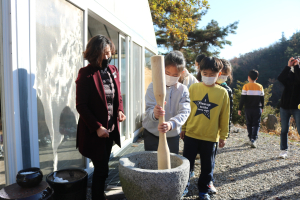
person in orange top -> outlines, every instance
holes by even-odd
[[[243,87],[240,102],[238,113],[240,115],[241,115],[241,111],[243,107],[244,104],[245,106],[245,112],[248,135],[252,149],[257,147],[257,142],[259,129],[260,127],[261,115],[263,111],[264,103],[264,91],[263,86],[255,82],[258,79],[259,73],[258,71],[254,69],[250,71],[248,75],[248,79],[249,83],[245,84]]]

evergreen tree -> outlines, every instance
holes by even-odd
[[[190,72],[195,72],[194,66],[194,62],[198,54],[204,54],[207,56],[219,56],[219,49],[226,45],[231,45],[231,42],[225,39],[229,34],[234,34],[237,28],[238,22],[235,22],[225,27],[219,27],[218,23],[213,20],[203,28],[198,27],[202,17],[206,14],[209,8],[208,1],[204,0],[148,0],[156,33],[156,37],[158,46],[164,47],[171,51],[174,50],[179,50],[183,52],[187,62],[187,67]]]

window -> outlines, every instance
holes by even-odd
[[[37,92],[38,130],[39,142],[40,167],[44,175],[46,175],[53,171],[59,170],[65,168],[85,168],[85,160],[76,148],[76,143],[77,121],[79,116],[76,110],[75,100],[76,90],[75,81],[77,77],[78,71],[83,65],[83,59],[82,55],[83,49],[83,11],[64,0],[40,0],[35,2],[37,7],[36,12],[37,60],[36,84]]]
[[[6,182],[5,177],[5,166],[4,149],[4,135],[2,127],[2,108],[5,107],[1,105],[2,103],[1,99],[2,97],[1,91],[0,89],[0,189],[1,189],[5,186]],[[3,65],[2,61],[3,55],[2,56],[3,51],[2,36],[3,32],[2,25],[2,13],[0,16],[0,23],[1,21],[0,28],[0,39],[1,37],[0,46],[0,67],[4,66]],[[2,10],[2,6],[0,2],[0,10]],[[1,84],[2,82],[2,80],[0,80]],[[1,86],[0,88],[2,88]]]
[[[138,45],[135,43],[133,43],[133,67],[130,79],[132,82],[132,86],[131,90],[133,99],[132,98],[133,104],[133,114],[132,118],[134,126],[132,127],[134,127],[133,131],[135,131],[141,127],[142,126],[141,121],[142,106],[142,102],[144,98],[142,96],[142,79],[141,75],[142,65],[142,59],[141,61],[142,55],[142,47]]]
[[[119,74],[120,72],[121,82],[121,91],[123,103],[123,106],[124,112],[127,117],[128,118],[123,122],[121,124],[121,136],[122,140],[124,140],[126,136],[127,132],[127,122],[126,120],[129,120],[128,114],[127,114],[129,109],[127,107],[127,96],[128,98],[127,91],[127,83],[128,77],[127,79],[128,74],[127,72],[126,53],[126,48],[127,46],[125,38],[122,36],[120,36],[120,46],[121,44],[120,51],[120,59],[121,68]]]
[[[145,96],[148,87],[151,82],[152,82],[152,77],[151,62],[150,58],[155,55],[155,54],[150,51],[146,49],[145,50],[145,66],[144,73],[145,77],[144,84],[145,82],[144,94]]]

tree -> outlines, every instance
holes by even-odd
[[[165,47],[170,50],[179,50],[184,53],[187,63],[187,67],[189,71],[194,72],[194,61],[198,54],[204,54],[208,56],[219,56],[219,48],[223,48],[224,45],[232,43],[224,38],[229,34],[233,34],[237,28],[238,22],[235,22],[225,27],[219,27],[218,23],[213,20],[203,28],[198,27],[202,16],[204,16],[209,8],[208,0],[148,0],[156,33],[156,37],[158,46]]]
[[[184,41],[188,39],[188,33],[194,31],[198,22],[203,14],[205,14],[205,10],[209,8],[207,0],[149,0],[149,4],[151,12],[153,23],[158,27],[159,31],[157,32],[159,36],[163,38],[168,37],[175,39],[180,39],[178,40]]]
[[[224,39],[230,34],[236,34],[235,29],[236,31],[238,23],[237,21],[225,27],[219,27],[218,23],[214,19],[203,29],[197,29],[194,31],[189,33],[188,36],[189,39],[186,46],[181,48],[182,49],[187,61],[187,67],[192,73],[193,71],[192,67],[196,58],[200,54],[204,54],[207,56],[214,56],[218,57],[219,53],[220,53],[219,49],[222,49],[224,45],[231,45],[231,41]],[[180,48],[177,46],[175,46],[175,49]]]

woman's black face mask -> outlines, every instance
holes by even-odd
[[[107,68],[110,63],[112,59],[112,57],[111,57],[107,59],[103,59],[102,61],[101,68]]]

